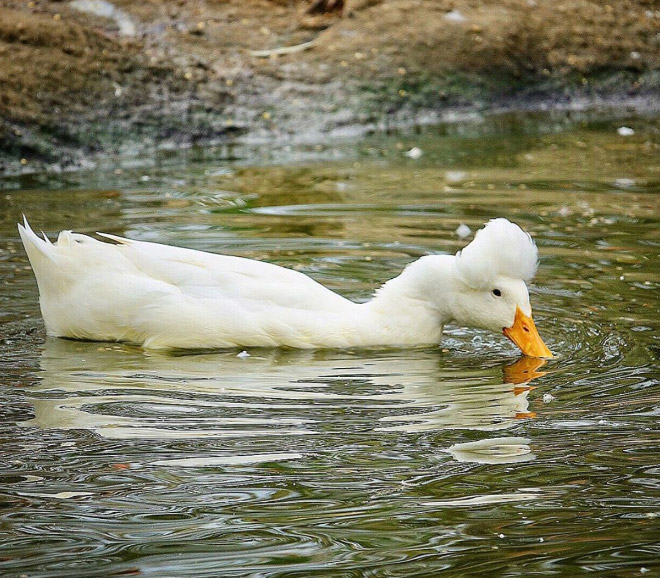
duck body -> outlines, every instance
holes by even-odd
[[[455,255],[431,255],[420,258],[379,289],[372,300],[365,303],[355,303],[333,292],[302,273],[261,261],[103,235],[112,242],[100,241],[85,235],[63,230],[55,243],[36,235],[25,220],[19,231],[38,283],[41,309],[48,335],[100,341],[126,341],[151,349],[219,348],[257,346],[281,346],[299,348],[329,348],[430,345],[439,343],[444,324],[456,319],[455,311],[467,310],[468,316],[475,314],[469,299],[461,304],[463,293],[489,293],[491,288],[475,290],[467,286]],[[526,286],[522,280],[503,278],[498,280],[503,287],[508,286],[531,316]],[[500,330],[512,324],[515,311],[509,306],[504,324],[496,323]]]
[[[399,295],[403,301],[410,300],[404,316],[398,308],[392,311],[381,302],[355,303],[333,292],[302,273],[266,262],[108,236],[118,244],[102,242],[84,235],[63,231],[54,245],[40,238],[25,224],[20,232],[38,282],[41,307],[48,335],[102,341],[127,341],[152,349],[187,348],[221,348],[241,346],[283,346],[303,348],[430,344],[439,342],[443,324],[426,305]],[[411,327],[409,316],[419,320]]]

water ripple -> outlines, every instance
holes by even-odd
[[[278,577],[304,576],[363,577],[511,574],[577,576],[590,572],[604,577],[650,575],[658,568],[658,443],[658,240],[657,118],[625,119],[636,132],[623,143],[617,132],[621,119],[595,120],[584,112],[544,117],[517,115],[387,139],[379,136],[356,156],[344,151],[336,163],[256,166],[221,161],[209,151],[185,167],[156,163],[116,175],[71,174],[12,181],[0,201],[0,342],[2,346],[0,403],[0,575],[46,578],[112,575]],[[542,259],[531,296],[536,325],[556,356],[545,363],[526,360],[500,335],[450,326],[438,349],[304,352],[253,350],[243,359],[237,351],[176,355],[148,354],[126,345],[78,343],[44,338],[34,281],[14,228],[23,212],[49,233],[72,226],[86,233],[101,229],[138,238],[269,260],[307,273],[350,298],[361,300],[418,255],[455,252],[466,242],[454,233],[461,223],[476,231],[489,218],[506,215],[534,233]],[[413,165],[399,153],[415,146],[426,154]]]

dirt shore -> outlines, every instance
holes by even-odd
[[[609,102],[657,107],[660,93],[660,8],[655,0],[499,0],[495,2],[464,0],[132,0],[23,1],[1,0],[0,5],[0,173],[85,166],[105,154],[132,154],[153,147],[179,147],[230,140],[312,142],[373,129],[441,119],[457,111],[563,106]]]

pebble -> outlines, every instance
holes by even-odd
[[[631,136],[635,134],[634,130],[632,128],[623,126],[624,127],[620,127],[617,129],[617,133],[621,136]]]
[[[466,17],[459,11],[457,10],[453,10],[449,12],[448,12],[444,15],[445,19],[451,22],[458,23],[460,23],[466,21]]]

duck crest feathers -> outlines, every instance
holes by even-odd
[[[538,250],[530,235],[522,230],[519,226],[502,217],[489,221],[485,227],[477,232],[473,241],[463,249],[456,254],[456,265],[459,276],[469,286],[476,289],[488,288],[499,277],[508,277],[529,282],[534,277],[538,264]]]

